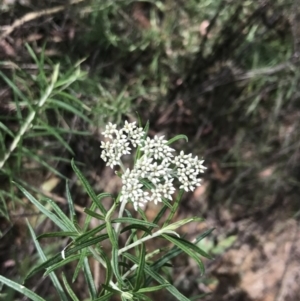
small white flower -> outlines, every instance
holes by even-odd
[[[147,138],[144,142],[144,144],[141,148],[141,149],[147,157],[148,156],[153,157],[157,160],[162,160],[162,159],[170,161],[173,156],[172,152],[175,150],[171,148],[167,145],[167,140],[164,140],[164,136],[159,137],[155,135],[153,139],[152,139],[148,137]]]
[[[125,125],[124,125],[123,129],[126,133],[131,134],[136,127],[136,122],[128,123],[128,121],[125,121]]]
[[[103,133],[104,136],[108,138],[113,139],[113,134],[115,134],[117,130],[116,129],[117,125],[115,124],[113,124],[109,122],[108,125],[106,125],[105,131]]]
[[[178,156],[173,155],[174,150],[168,144],[167,140],[162,136],[156,136],[152,139],[148,137],[145,139],[145,132],[141,127],[137,127],[135,122],[130,123],[125,121],[124,127],[118,131],[116,125],[109,123],[102,134],[110,141],[101,142],[102,153],[101,158],[112,168],[117,165],[123,166],[121,160],[122,156],[126,155],[131,153],[130,143],[135,147],[139,146],[143,156],[136,160],[134,167],[131,169],[127,168],[122,175],[122,184],[120,202],[132,202],[135,210],[144,206],[147,202],[151,201],[156,204],[160,202],[164,199],[171,200],[173,195],[176,190],[173,182],[176,177],[180,183],[180,189],[187,191],[192,191],[201,184],[201,180],[198,175],[203,172],[207,168],[203,165],[204,161],[192,156],[192,154],[185,154],[182,150]],[[145,186],[143,181],[147,181],[150,184]]]

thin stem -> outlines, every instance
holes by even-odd
[[[123,216],[123,212],[124,214],[125,207],[127,203],[127,201],[123,200],[121,203],[120,212],[119,210],[118,218],[124,217]],[[117,223],[115,228],[117,236],[119,236],[120,229],[121,223]]]
[[[122,277],[123,280],[126,279],[129,274],[138,268],[138,264],[134,264]],[[154,256],[155,255],[159,254],[162,250],[163,249],[158,249],[150,253],[145,256],[145,261]]]
[[[168,225],[172,219],[178,208],[179,204],[180,201],[184,192],[184,191],[185,190],[181,189],[178,196],[177,197],[174,204],[168,217],[163,226],[164,227]]]
[[[126,170],[126,169],[121,160],[119,160],[119,165],[121,168],[124,173]]]
[[[3,169],[2,168],[11,155],[18,145],[19,142],[29,128],[30,128],[39,108],[43,106],[50,96],[54,88],[54,86],[58,76],[59,67],[60,66],[56,65],[52,76],[52,80],[50,85],[47,88],[44,94],[37,104],[37,108],[36,110],[31,112],[20,129],[17,135],[14,139],[4,157],[0,163],[0,169]]]
[[[105,262],[98,254],[94,249],[93,247],[89,247],[89,249],[93,255],[96,260],[100,262],[105,269],[107,269],[107,267]]]
[[[164,233],[165,233],[164,229],[162,229],[152,234],[142,238],[136,241],[131,244],[120,249],[119,248],[118,255],[120,255],[130,249],[142,243],[155,237],[159,236]]]

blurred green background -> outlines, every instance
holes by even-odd
[[[300,0],[266,0],[262,1],[206,0],[125,1],[75,0],[65,1],[1,0],[0,7],[0,228],[0,274],[20,282],[30,268],[37,263],[37,256],[25,223],[27,217],[33,225],[37,234],[51,230],[53,226],[47,221],[23,198],[12,182],[16,181],[38,196],[52,197],[62,208],[67,209],[64,192],[65,180],[69,180],[79,216],[89,201],[76,179],[70,166],[70,161],[73,157],[99,193],[103,191],[116,192],[118,187],[113,173],[104,168],[100,155],[101,132],[108,121],[121,124],[126,120],[135,121],[139,116],[144,123],[150,121],[151,134],[163,134],[170,138],[179,133],[189,136],[189,143],[176,145],[205,159],[208,170],[203,179],[203,185],[192,194],[187,194],[178,216],[198,215],[205,218],[204,224],[194,228],[184,229],[191,238],[206,227],[216,227],[214,234],[200,245],[215,256],[215,261],[206,262],[207,274],[202,278],[195,266],[185,259],[175,264],[172,272],[176,286],[188,297],[202,293],[209,294],[202,300],[263,300],[300,300],[299,281],[299,250],[300,118],[299,64],[300,52]],[[47,279],[41,278],[29,283],[36,292],[51,300],[57,300]],[[56,252],[65,241],[44,242],[46,254]],[[13,291],[3,288],[4,300],[26,300]],[[76,292],[84,299],[87,295],[83,282],[74,284]],[[149,207],[146,214],[155,215],[155,208]],[[158,295],[156,299],[173,300],[166,296]]]

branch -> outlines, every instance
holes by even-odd
[[[0,41],[4,39],[8,36],[16,29],[26,23],[44,16],[55,14],[64,10],[67,6],[65,5],[60,5],[62,6],[57,6],[52,8],[46,9],[41,10],[36,12],[31,12],[26,14],[22,17],[21,18],[14,21],[12,25],[8,26],[5,26],[6,28],[2,34],[0,36]],[[84,1],[85,0],[71,0],[68,5],[72,5],[77,4]]]

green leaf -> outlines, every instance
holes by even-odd
[[[54,285],[59,296],[61,301],[68,301],[67,295],[65,293],[57,277],[54,272],[52,273],[48,272],[50,273],[50,278]],[[33,229],[27,219],[26,221],[31,234],[33,241],[41,259],[44,263],[47,259],[37,239]]]
[[[66,289],[69,295],[73,301],[79,301],[79,300],[72,289],[71,288],[68,282],[67,281],[66,277],[65,276],[63,272],[62,274],[62,278]]]
[[[182,253],[182,250],[176,246],[175,246],[171,249],[154,263],[150,266],[156,271],[159,271],[161,267],[162,267],[168,263],[169,261],[177,256]],[[211,232],[215,229],[209,229],[197,237],[194,243],[196,244],[206,237],[211,234]],[[149,286],[151,281],[149,280],[146,281],[146,286]]]
[[[169,284],[164,284],[156,286],[155,286],[138,289],[140,290],[137,292],[143,293],[147,292],[151,292],[163,289],[168,287],[169,286],[171,285]]]
[[[209,259],[213,259],[210,255],[200,248],[195,244],[188,241],[182,238],[172,236],[174,239],[180,242],[200,255],[204,257]],[[171,235],[166,234],[169,236]]]
[[[92,238],[79,244],[72,248],[66,250],[65,253],[66,260],[68,256],[75,253],[80,250],[90,246],[98,243],[108,238],[108,234],[104,234]],[[49,259],[45,262],[34,268],[27,274],[26,279],[28,279],[38,272],[43,270],[63,260],[61,253],[59,253]]]
[[[54,168],[44,160],[43,160],[41,155],[37,155],[36,152],[34,152],[31,150],[27,148],[23,145],[22,150],[22,154],[23,156],[27,155],[29,157],[33,159],[37,162],[41,164],[41,165],[45,167],[49,170],[63,179],[67,179],[65,176]]]
[[[106,227],[107,233],[111,242],[112,246],[117,249],[118,249],[118,239],[116,235],[116,233],[110,222],[106,222]]]
[[[188,137],[186,135],[180,134],[181,135],[176,135],[176,136],[169,140],[168,139],[167,145],[169,145],[173,143],[178,140],[183,139],[187,140],[185,141],[188,142]]]
[[[113,199],[113,198],[112,194],[104,192],[105,193],[98,194],[97,197],[98,201],[99,201],[104,198],[108,197]]]
[[[104,216],[94,212],[94,211],[91,210],[87,208],[84,208],[84,212],[91,216],[92,217],[93,217],[99,220],[104,220],[105,218]]]
[[[51,267],[47,268],[47,270],[44,274],[44,276],[46,276],[50,273],[63,266],[70,262],[74,261],[81,258],[80,257],[81,254],[76,254],[74,255],[68,256],[68,257],[61,261],[57,263],[52,265]],[[86,256],[88,256],[87,254]]]
[[[41,54],[41,59],[39,60],[33,50],[28,43],[25,43],[25,46],[30,55],[31,56],[38,67],[39,70],[38,75],[38,79],[37,81],[42,89],[47,85],[47,78],[44,71],[45,70],[44,65],[44,56],[45,46],[43,46]]]
[[[106,210],[102,204],[102,203],[98,201],[98,197],[97,196],[90,185],[87,180],[80,171],[75,164],[74,159],[72,159],[71,164],[74,171],[78,177],[80,181],[84,187],[86,192],[87,192],[91,199],[97,206],[100,210],[105,217],[107,212]]]
[[[170,285],[165,288],[176,298],[180,301],[189,301],[189,299],[187,298],[178,291],[174,286],[170,284],[158,273],[149,266],[150,265],[145,264],[145,272],[149,275],[155,280],[162,285],[166,285],[166,284]],[[124,256],[136,264],[138,264],[138,259],[134,256],[126,252],[122,255]]]
[[[84,274],[86,281],[88,284],[89,291],[90,295],[93,300],[96,298],[97,294],[97,293],[94,281],[90,268],[89,264],[88,259],[86,256],[84,259]]]
[[[104,252],[100,247],[96,249],[99,254],[104,261],[105,261],[106,265],[106,274],[105,285],[109,286],[109,283],[112,278],[113,272],[111,264],[109,259],[105,252]]]
[[[164,230],[168,230],[172,231],[175,230],[180,227],[188,223],[192,222],[196,222],[203,221],[203,219],[198,217],[189,217],[191,218],[186,218],[175,222],[164,227],[163,228]]]
[[[109,293],[101,297],[94,300],[92,301],[104,301],[112,299],[110,298],[116,293],[110,292],[109,292]]]
[[[86,240],[90,237],[101,231],[107,227],[105,226],[107,225],[104,224],[100,225],[84,233],[77,237],[74,241],[75,244],[78,244],[85,241]]]
[[[4,277],[0,275],[0,282],[1,282],[15,290],[19,292],[30,299],[30,300],[37,301],[47,301],[30,290],[19,284]]]
[[[72,283],[74,283],[74,282],[77,278],[79,273],[83,266],[84,262],[84,258],[88,256],[87,253],[88,253],[88,249],[86,248],[82,250],[81,249],[79,256],[79,260],[76,266],[72,279]]]
[[[202,262],[192,250],[185,244],[180,241],[176,240],[176,238],[172,236],[166,234],[162,234],[162,238],[163,237],[169,241],[171,242],[178,247],[188,255],[196,261],[200,269],[202,274],[204,273],[204,265]]]
[[[123,233],[129,230],[133,230],[132,229],[144,231],[146,234],[151,235],[151,230],[150,230],[146,227],[138,225],[130,225],[125,227],[121,230],[120,234],[121,233]]]
[[[108,235],[110,240],[113,247],[113,248],[118,249],[118,240],[117,235],[111,224],[110,220],[111,216],[113,213],[116,207],[116,203],[114,203],[110,210],[107,213],[105,219],[106,226],[107,232]]]
[[[73,202],[71,194],[69,188],[68,181],[66,181],[66,194],[69,207],[70,213],[70,218],[74,218],[72,217],[76,216],[74,205],[74,202]]]
[[[38,118],[39,122],[42,124],[48,134],[50,134],[56,138],[66,150],[68,150],[71,155],[74,155],[74,153],[70,146],[69,145],[64,138],[59,135],[58,131],[50,126],[46,123],[40,118]]]
[[[21,91],[13,81],[12,81],[0,71],[0,75],[7,84],[20,99],[26,103],[30,103],[29,102],[27,98]]]
[[[69,231],[73,232],[77,232],[77,230],[73,223],[72,222],[64,213],[59,207],[53,200],[47,198],[45,201],[49,202],[59,218],[60,218],[68,229]]]
[[[137,291],[143,286],[145,278],[144,275],[145,262],[146,250],[145,245],[143,242],[141,245],[141,250],[139,254],[139,260],[137,272],[136,277],[136,281],[134,291]]]
[[[128,223],[132,225],[141,225],[146,227],[150,227],[154,228],[159,226],[153,223],[129,217],[123,217],[121,218],[116,218],[110,221],[113,223]]]
[[[84,222],[83,228],[83,232],[86,232],[88,229],[90,225],[90,220],[91,222],[92,217],[91,215],[87,215]],[[96,210],[97,206],[94,202],[91,205],[91,206],[89,210],[92,212],[94,212]]]
[[[88,112],[91,112],[92,109],[88,107],[85,103],[81,101],[77,98],[75,97],[71,94],[69,92],[67,93],[63,91],[60,91],[56,94],[63,97],[64,98],[66,98],[76,103],[81,107]],[[91,133],[90,134],[91,136]]]
[[[58,215],[56,215],[50,211],[45,207],[38,201],[25,189],[16,183],[15,184],[22,192],[28,199],[30,201],[44,214],[51,220],[62,230],[65,232],[69,232],[68,229],[63,221],[56,216]]]
[[[145,295],[141,293],[135,292],[134,291],[133,296],[136,298],[138,298],[138,300],[152,301],[152,299]]]
[[[59,108],[70,112],[77,116],[81,118],[88,123],[91,123],[91,120],[84,115],[86,114],[84,114],[79,111],[73,106],[67,103],[56,99],[51,98],[47,101]]]
[[[164,223],[163,227],[167,226],[171,221],[174,215],[177,211],[178,207],[183,195],[184,191],[185,190],[181,189],[178,194],[174,203],[171,209],[171,212],[170,212],[168,217]]]
[[[1,129],[5,132],[10,136],[13,138],[14,138],[14,135],[12,131],[11,133],[11,130],[1,122],[0,123],[0,129]]]
[[[119,266],[118,262],[119,258],[118,253],[118,249],[113,247],[112,250],[112,260],[111,258],[112,265],[112,269],[119,285],[119,287],[123,287],[125,285],[123,280],[120,274],[119,270]]]
[[[78,233],[76,232],[49,232],[51,233],[46,233],[42,234],[37,237],[38,240],[43,238],[56,237],[74,237],[78,236]]]

